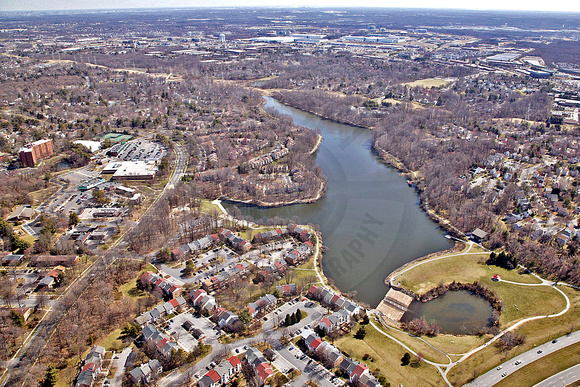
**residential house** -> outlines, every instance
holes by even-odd
[[[32,258],[29,266],[36,267],[52,267],[60,265],[67,267],[71,267],[79,263],[79,256],[73,255],[40,255]]]
[[[80,387],[91,387],[97,377],[101,371],[102,362],[104,357],[105,348],[100,346],[94,346],[84,359],[79,372],[77,376],[75,386]]]
[[[241,371],[241,362],[235,355],[229,358],[222,361],[213,369],[208,372],[200,379],[199,384],[200,387],[215,387],[225,385],[229,383],[232,377]]]
[[[218,235],[222,241],[229,243],[235,249],[242,253],[248,252],[252,247],[250,242],[240,237],[231,231],[227,229],[221,229]]]
[[[284,296],[288,296],[295,295],[297,292],[297,285],[293,283],[294,284],[288,284],[280,285],[276,286],[276,288],[280,293],[280,294]]]
[[[268,310],[276,306],[277,301],[276,297],[270,294],[267,294],[259,299],[255,302],[251,303],[247,307],[252,317],[256,317],[260,313]]]
[[[290,223],[287,228],[289,232],[299,238],[300,241],[305,242],[309,240],[311,236],[310,232],[303,228],[295,224]]]
[[[153,359],[146,363],[145,363],[131,370],[129,374],[131,378],[135,384],[145,384],[150,382],[153,377],[159,374],[163,371],[162,367],[160,363],[157,359]]]
[[[248,365],[253,368],[255,372],[262,380],[265,383],[267,379],[273,375],[274,373],[272,368],[269,364],[266,359],[261,352],[257,349],[253,347],[249,347],[245,354],[245,359]]]

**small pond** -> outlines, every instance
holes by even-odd
[[[489,302],[478,296],[466,291],[449,291],[440,297],[425,303],[415,301],[410,305],[409,310],[403,317],[403,321],[406,322],[418,317],[423,317],[429,322],[435,321],[441,327],[441,332],[458,335],[463,334],[471,334],[487,326],[487,324],[492,312],[492,308]]]

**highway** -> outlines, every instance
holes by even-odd
[[[552,376],[537,384],[533,387],[564,387],[569,385],[579,380],[580,380],[580,363],[563,371],[557,374]]]
[[[520,370],[525,366],[549,354],[557,351],[575,343],[580,342],[580,331],[577,331],[549,342],[545,343],[530,350],[505,362],[499,366],[485,373],[470,383],[466,385],[471,387],[480,386],[492,386],[498,383],[505,377]],[[580,377],[580,369],[575,372]],[[516,364],[519,360],[522,363]]]

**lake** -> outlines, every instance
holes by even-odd
[[[320,130],[323,140],[315,155],[316,161],[328,179],[326,193],[322,199],[314,203],[271,208],[224,203],[226,209],[234,205],[239,207],[243,215],[249,215],[258,220],[277,216],[289,219],[297,215],[303,223],[319,224],[324,244],[327,248],[322,261],[325,275],[343,292],[356,292],[356,298],[374,307],[381,301],[387,290],[384,279],[390,272],[408,262],[425,255],[452,247],[452,242],[445,238],[442,230],[421,210],[418,196],[413,188],[409,187],[405,178],[392,168],[385,166],[371,150],[372,134],[370,130],[333,122],[284,105],[267,96],[265,106],[292,117],[296,125]]]
[[[486,327],[492,312],[492,308],[490,303],[482,298],[467,291],[448,291],[442,296],[425,303],[415,301],[410,305],[409,310],[403,317],[402,321],[407,322],[417,317],[423,317],[429,322],[436,321],[440,327],[442,332],[458,335],[463,334],[472,334]]]

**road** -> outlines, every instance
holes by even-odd
[[[520,370],[527,365],[549,354],[557,351],[575,343],[580,342],[580,330],[559,338],[555,342],[547,342],[537,347],[509,360],[500,365],[501,369],[495,368],[487,372],[476,379],[472,382],[466,385],[471,387],[480,386],[490,386],[494,385],[503,379],[504,377]],[[576,370],[577,377],[580,378],[580,370]],[[514,363],[521,360],[521,363],[517,365]]]
[[[37,362],[42,349],[51,338],[55,329],[66,317],[69,310],[77,303],[79,298],[88,287],[103,271],[109,265],[114,262],[115,258],[99,256],[91,267],[84,272],[69,288],[64,295],[53,301],[52,309],[38,325],[28,338],[26,343],[15,355],[11,360],[3,363],[9,375],[4,379],[3,386],[12,385],[22,385],[30,374],[26,371]],[[161,193],[141,218],[139,223],[147,220],[147,216],[154,211],[161,201],[160,199],[176,184],[184,173],[187,161],[183,149],[176,144],[175,148],[177,157],[172,175]],[[123,234],[111,248],[110,251],[115,248],[119,251],[127,246],[128,241],[132,239],[135,226]]]
[[[580,380],[580,364],[569,368],[535,385],[534,387],[564,387],[569,385],[579,380]]]

